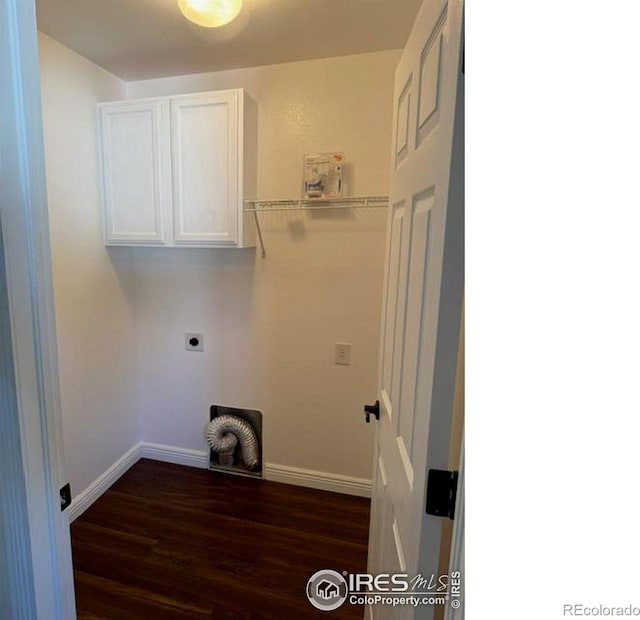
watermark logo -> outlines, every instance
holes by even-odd
[[[366,573],[349,573],[345,571],[341,574],[331,569],[327,569],[316,572],[308,581],[306,589],[307,597],[313,606],[323,611],[333,611],[347,602],[356,605],[392,605],[429,606],[449,604],[454,609],[461,607],[462,592],[460,571],[455,571],[449,574],[424,576],[420,574],[412,577],[404,573],[383,573],[375,575]]]
[[[640,607],[631,604],[626,606],[609,606],[601,604],[597,605],[571,604],[564,604],[563,609],[563,616],[586,616],[590,617],[605,616],[640,616]]]
[[[341,574],[333,570],[326,569],[316,572],[308,581],[306,591],[308,599],[313,606],[322,611],[331,611],[337,609],[346,601],[348,594],[347,582]]]

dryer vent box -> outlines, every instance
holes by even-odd
[[[252,428],[258,440],[259,456],[259,464],[257,468],[250,470],[245,466],[243,461],[239,442],[234,452],[234,464],[231,466],[224,465],[219,462],[218,454],[210,449],[209,469],[211,470],[256,478],[263,478],[262,439],[262,412],[258,410],[245,409],[230,407],[219,405],[211,405],[210,410],[210,422],[220,415],[229,415],[234,416],[248,423]]]

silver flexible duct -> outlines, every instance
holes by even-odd
[[[233,466],[233,451],[239,441],[244,464],[252,471],[259,463],[259,453],[257,437],[253,429],[249,423],[235,416],[224,414],[213,419],[207,427],[207,440],[212,450],[218,454],[221,465]]]
[[[214,451],[218,454],[218,458],[220,465],[227,466],[233,466],[234,462],[234,453],[238,440],[236,435],[228,432],[220,431],[217,429],[212,429],[210,424],[209,426],[207,436],[207,438],[212,449]]]

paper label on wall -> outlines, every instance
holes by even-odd
[[[325,198],[338,197],[342,195],[342,169],[344,156],[342,152],[336,152],[332,153],[322,153],[305,155],[304,160],[304,192],[305,198],[314,198],[318,199]]]

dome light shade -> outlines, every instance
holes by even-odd
[[[181,12],[187,19],[201,26],[209,28],[219,27],[229,23],[236,18],[242,8],[243,0],[178,0],[178,4]]]

